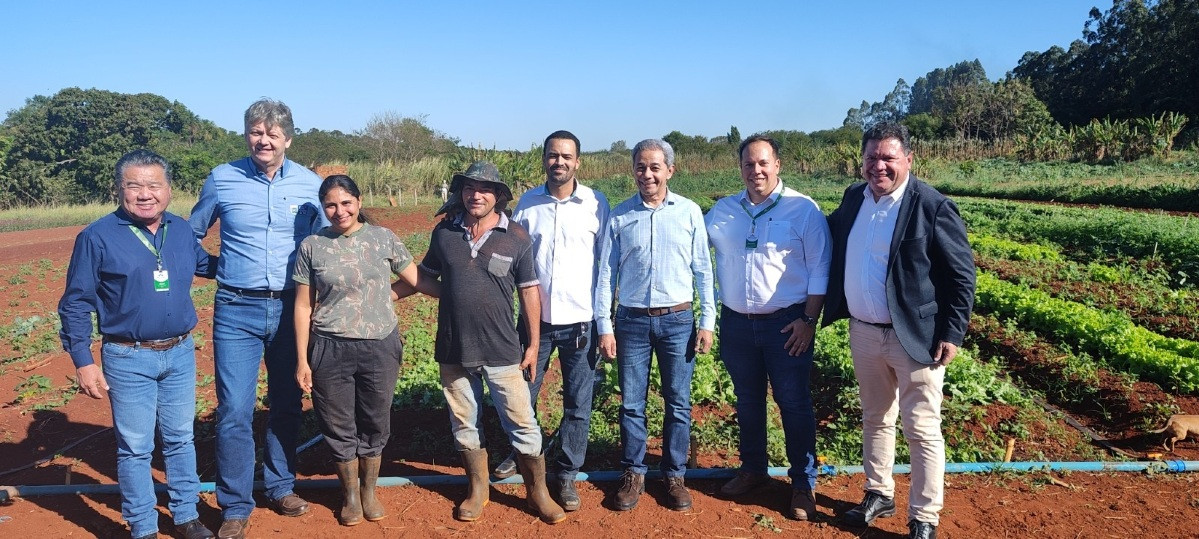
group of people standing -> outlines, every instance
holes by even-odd
[[[664,140],[644,139],[631,150],[637,194],[615,206],[576,178],[582,161],[579,139],[567,131],[552,132],[542,145],[546,183],[525,193],[509,214],[513,194],[492,163],[478,162],[454,176],[426,255],[419,264],[394,233],[367,220],[355,181],[341,174],[322,179],[284,156],[294,130],[289,108],[266,98],[245,111],[245,137],[251,156],[213,169],[188,220],[169,213],[171,170],[166,160],[147,150],[130,151],[115,166],[119,208],[86,228],[77,240],[60,309],[63,343],[76,365],[82,393],[110,399],[116,429],[123,515],[135,538],[158,534],[150,460],[157,425],[166,465],[171,514],[182,537],[214,537],[197,517],[198,486],[192,437],[195,361],[190,335],[197,318],[189,294],[192,274],[217,278],[213,333],[217,394],[217,499],[223,518],[217,537],[244,537],[250,525],[255,457],[252,424],[260,363],[266,363],[269,412],[262,455],[266,499],[281,515],[302,516],[309,504],[293,491],[302,394],[310,392],[343,491],[338,520],[345,526],[384,518],[386,510],[375,494],[383,449],[390,435],[390,404],[403,352],[393,301],[418,292],[439,298],[436,353],[454,441],[468,478],[467,496],[454,509],[457,520],[478,520],[490,498],[488,454],[481,426],[484,381],[513,451],[493,471],[498,478],[522,473],[531,509],[546,523],[559,523],[582,505],[574,482],[585,460],[600,356],[616,360],[621,391],[620,426],[623,474],[608,503],[615,510],[632,510],[645,490],[648,426],[645,412],[652,359],[658,360],[664,409],[660,469],[669,509],[688,510],[693,500],[684,482],[691,420],[690,390],[695,354],[710,351],[719,318],[720,356],[734,382],[742,468],[719,492],[735,498],[767,483],[766,400],[769,391],[781,410],[792,489],[788,515],[799,520],[816,519],[816,439],[809,380],[817,324],[849,317],[853,359],[863,407],[865,498],[841,518],[860,527],[893,513],[895,421],[901,415],[914,467],[908,515],[912,537],[934,537],[943,498],[944,444],[939,427],[943,372],[962,341],[973,300],[974,265],[957,206],[909,173],[913,159],[905,127],[888,123],[867,130],[862,145],[864,182],[849,186],[840,207],[826,219],[813,199],[782,185],[778,142],[760,134],[740,143],[739,165],[746,190],[722,199],[704,216],[698,205],[667,188],[676,168],[674,150]],[[554,351],[561,363],[563,411],[556,451],[546,453],[535,408]],[[220,221],[220,257],[208,254],[198,242]],[[93,312],[104,340],[98,367],[90,350]]]

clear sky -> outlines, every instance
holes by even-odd
[[[555,129],[569,129],[581,138],[584,151],[607,149],[614,140],[634,142],[678,130],[689,135],[721,136],[734,124],[744,136],[765,129],[815,130],[839,127],[848,108],[882,99],[901,76],[910,84],[931,70],[978,58],[993,81],[1012,69],[1025,51],[1041,51],[1079,39],[1090,8],[1110,9],[1110,0],[912,1],[605,2],[327,1],[223,2],[25,1],[3,7],[4,59],[0,63],[0,112],[20,108],[27,98],[74,86],[130,93],[151,92],[175,100],[222,127],[240,132],[243,111],[255,99],[267,95],[291,105],[297,127],[357,131],[376,113],[391,111],[407,116],[426,115],[429,126],[470,145],[528,150]]]

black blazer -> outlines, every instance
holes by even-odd
[[[894,234],[891,240],[886,282],[886,297],[895,332],[900,342],[909,355],[920,363],[931,364],[939,340],[961,345],[967,327],[974,300],[976,271],[964,224],[955,203],[913,175],[909,175],[907,188],[901,203]],[[864,182],[858,182],[846,189],[841,204],[828,218],[833,244],[829,286],[825,304],[824,325],[849,316],[844,291],[844,275],[848,235],[863,202]]]

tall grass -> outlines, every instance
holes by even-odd
[[[118,206],[114,203],[92,203],[84,205],[66,205],[38,206],[0,210],[0,232],[6,232],[57,227],[85,225],[113,211]],[[187,192],[181,189],[175,189],[172,194],[172,198],[168,211],[184,217],[188,216],[197,199],[196,195]]]

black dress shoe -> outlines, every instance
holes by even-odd
[[[936,525],[914,519],[909,521],[908,525],[909,529],[909,539],[936,539]]]
[[[842,515],[841,520],[847,525],[859,527],[867,527],[877,518],[895,515],[895,506],[893,498],[886,497],[872,491],[866,491],[862,502]]]
[[[216,537],[212,531],[207,528],[198,519],[194,519],[187,522],[176,525],[176,532],[185,539],[208,539]]]

